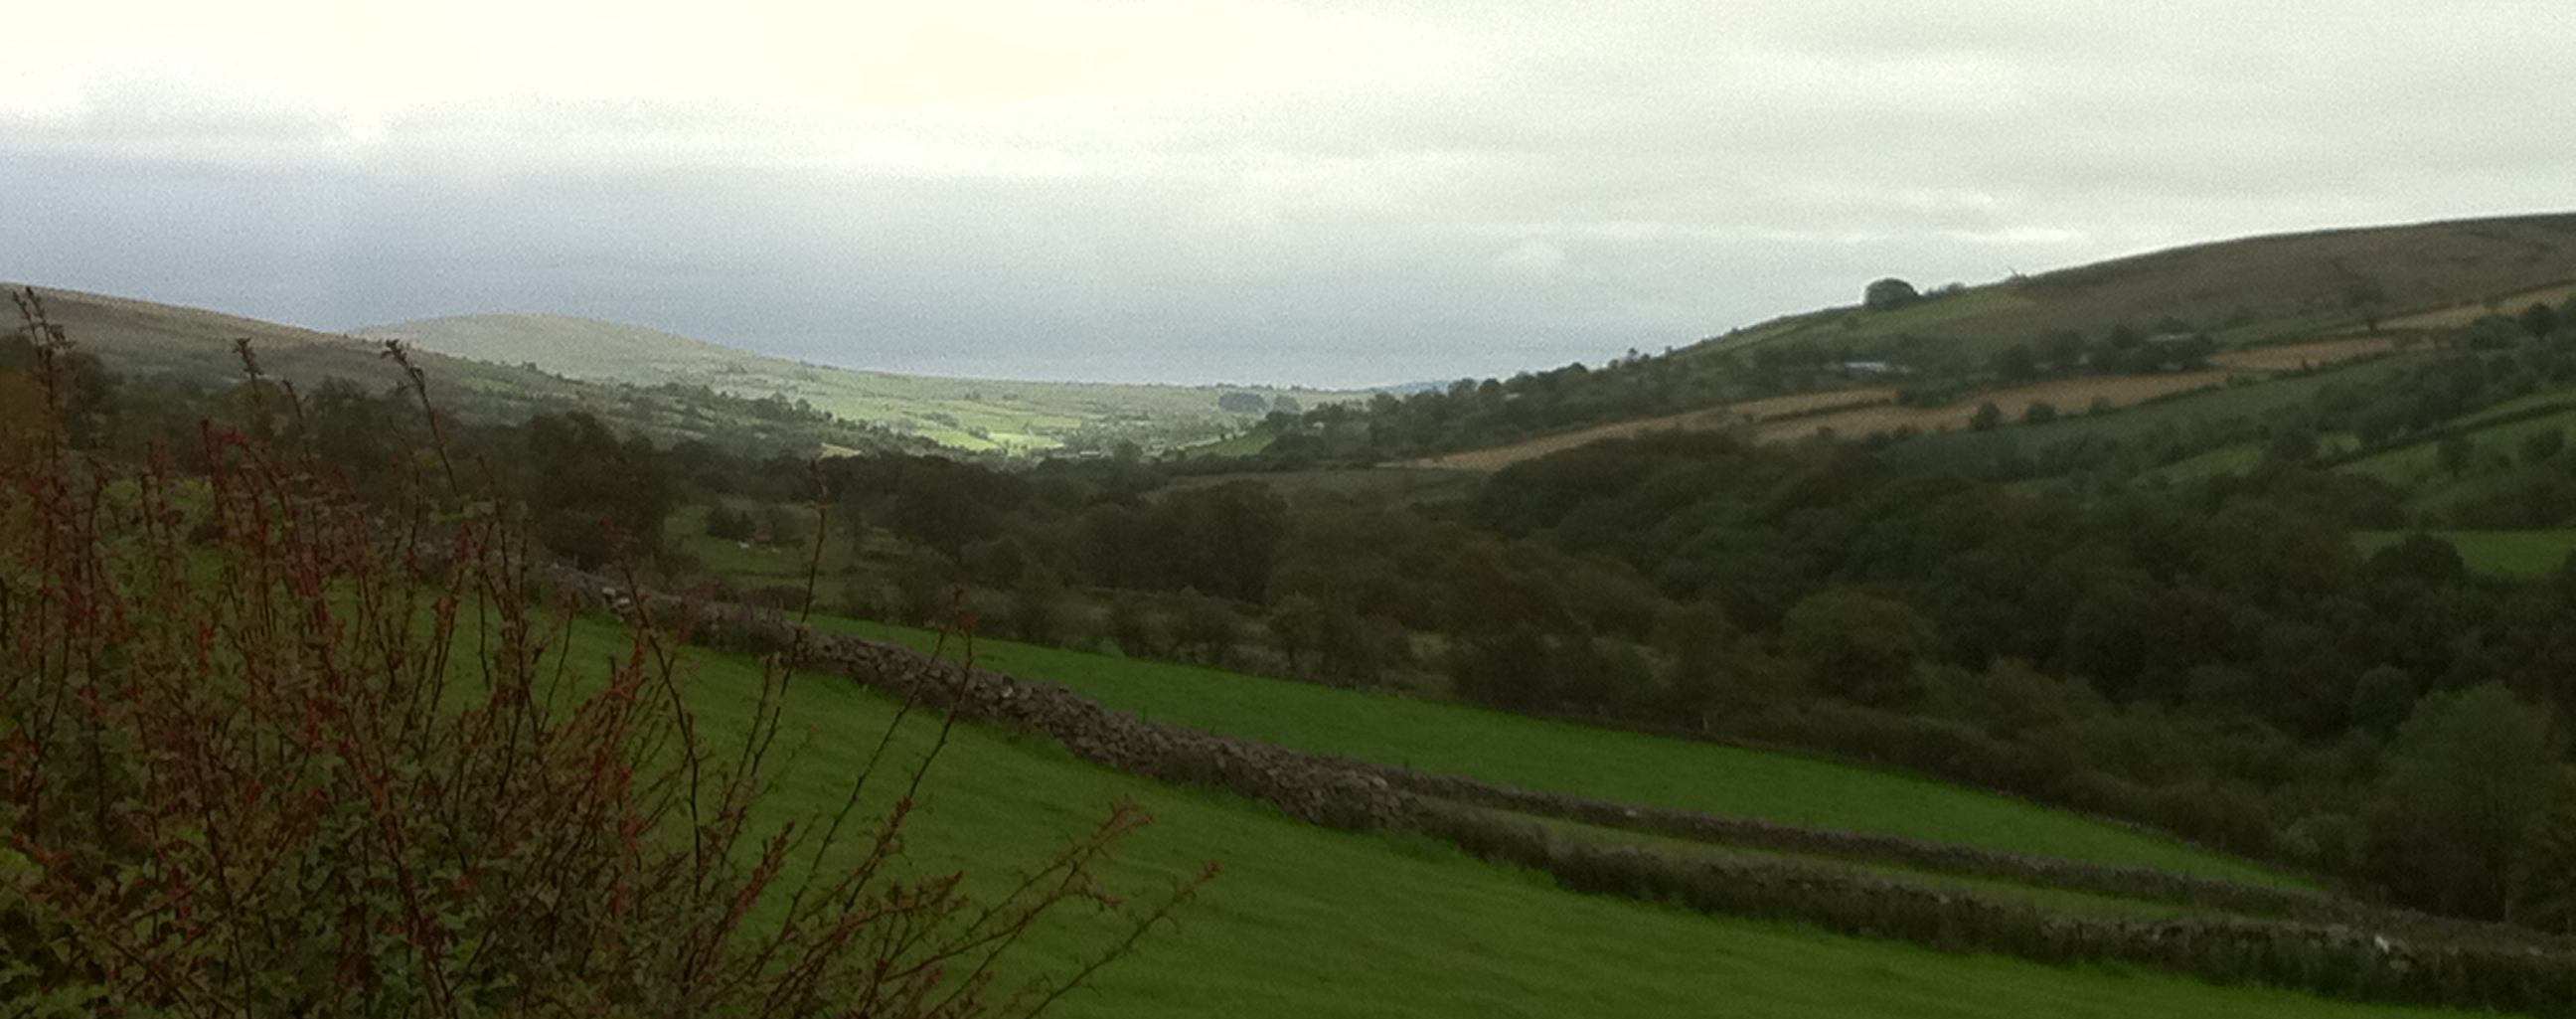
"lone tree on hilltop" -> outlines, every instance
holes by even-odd
[[[1921,295],[1913,285],[1901,278],[1889,277],[1872,282],[1865,288],[1863,305],[1866,309],[1874,311],[1893,310],[1921,300]]]

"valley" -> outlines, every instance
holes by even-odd
[[[0,359],[0,393],[19,394],[0,456],[16,518],[47,519],[83,490],[97,527],[161,527],[96,546],[173,549],[104,566],[182,577],[277,526],[215,515],[245,448],[285,451],[261,484],[443,537],[489,519],[579,583],[525,588],[588,610],[544,638],[556,656],[614,663],[631,604],[687,595],[751,621],[705,634],[672,709],[731,734],[777,718],[805,741],[769,775],[777,818],[825,812],[898,710],[876,679],[816,666],[830,640],[965,659],[1072,722],[1051,729],[959,691],[954,731],[917,717],[892,746],[942,756],[903,858],[923,871],[1005,876],[1116,800],[1155,815],[1104,871],[1124,886],[1170,886],[1213,859],[1221,874],[1059,1010],[1073,1014],[1414,1015],[2396,1014],[2417,1006],[2565,1015],[2576,975],[2576,774],[2566,755],[2576,662],[2564,623],[2576,609],[2576,216],[2542,216],[2245,239],[1777,319],[1669,351],[1399,394],[918,379],[800,364],[613,323],[529,314],[423,320],[341,337],[119,298],[47,291]],[[66,546],[25,540],[0,561],[0,633],[14,597]],[[1008,966],[1064,965],[1100,932],[1050,921]],[[807,667],[779,703],[755,705],[761,665]],[[333,597],[287,578],[240,589]],[[64,464],[120,484],[62,487]],[[138,510],[131,491],[188,492]]]

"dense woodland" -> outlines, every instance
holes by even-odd
[[[731,578],[667,544],[684,506],[708,535],[744,545],[826,542],[836,566],[813,587],[825,608],[915,623],[958,625],[1042,643],[1193,661],[1824,752],[1912,769],[2167,830],[2230,850],[2324,872],[2411,906],[2561,929],[2576,927],[2576,786],[2566,777],[2564,723],[2576,707],[2576,566],[2530,581],[2474,575],[2445,542],[2419,534],[2365,556],[2349,532],[2435,523],[2563,524],[2576,495],[2576,454],[2545,440],[2458,465],[2493,478],[2452,520],[2409,520],[2403,493],[2366,477],[2331,472],[2320,434],[2354,434],[2367,446],[2433,434],[2458,415],[2576,374],[2566,329],[2475,330],[2414,369],[2309,391],[2308,398],[2186,438],[2154,433],[2088,452],[2094,470],[2052,473],[1970,452],[1911,456],[1905,443],[1756,445],[1718,433],[1608,442],[1512,467],[1432,500],[1281,473],[1337,434],[1369,435],[1368,459],[1444,406],[1547,407],[1549,387],[1624,399],[1588,377],[1652,379],[1660,359],[1275,417],[1280,446],[1219,476],[1208,463],[1118,457],[1019,465],[896,452],[816,459],[797,447],[651,441],[575,412],[508,425],[445,421],[460,464],[516,495],[544,546],[579,566],[638,563],[666,583],[714,583],[732,597],[791,608],[807,599],[803,586]],[[280,428],[365,493],[390,493],[426,447],[403,396],[333,382],[298,393],[265,380],[201,394],[147,388],[81,362],[70,408],[75,441],[114,455],[186,454],[194,420],[285,406]],[[2120,467],[2164,462],[2250,434],[2268,442],[2256,469],[2185,482]]]

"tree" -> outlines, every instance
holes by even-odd
[[[2475,462],[2477,450],[2474,440],[2466,433],[2455,433],[2440,440],[2436,447],[2436,458],[2438,467],[2455,479],[2463,475]]]
[[[758,526],[748,511],[720,503],[708,509],[704,530],[708,536],[724,540],[742,542],[750,540],[756,532]]]
[[[647,559],[660,550],[663,525],[673,500],[672,485],[651,442],[640,435],[620,440],[592,414],[574,412],[534,416],[524,430],[527,459],[526,496],[540,542],[584,568],[596,568],[619,558]]]
[[[2546,805],[2532,822],[2517,849],[2512,872],[2508,919],[2516,923],[2560,934],[2576,934],[2576,768],[2562,767],[2546,798]]]
[[[2558,315],[2555,309],[2545,303],[2533,302],[2516,317],[2516,321],[2533,339],[2544,339],[2556,331],[2559,325]]]
[[[1863,306],[1870,311],[1889,311],[1920,301],[1921,296],[1913,285],[1903,279],[1891,277],[1872,282],[1865,288]]]
[[[1190,590],[1182,592],[1182,607],[1173,630],[1173,640],[1184,649],[1192,649],[1196,661],[1222,667],[1231,663],[1240,634],[1240,622],[1233,609],[1222,600]]]
[[[1803,665],[1818,687],[1863,704],[1890,706],[1904,704],[1918,692],[1917,668],[1939,649],[1939,635],[1930,622],[1906,604],[1851,588],[1839,587],[1816,592],[1792,607],[1781,624],[1781,650]]]
[[[1293,593],[1274,600],[1266,616],[1266,621],[1274,643],[1286,658],[1291,672],[1301,672],[1305,666],[1304,657],[1308,652],[1318,650],[1325,644],[1328,614],[1323,602],[1302,593]]]
[[[1980,404],[1970,420],[1970,426],[1973,430],[1982,431],[1992,430],[2001,424],[2004,419],[2004,413],[2000,406],[1990,400]]]
[[[2039,376],[2038,356],[2031,347],[2025,344],[2015,344],[1996,353],[1992,360],[1992,367],[2000,378],[2007,382],[2014,383],[2028,382]]]
[[[1664,710],[1705,729],[1721,716],[1739,715],[1774,706],[1796,694],[1796,681],[1790,671],[1768,657],[1713,604],[1700,602],[1669,611],[1656,627],[1656,647],[1664,653],[1668,663],[1664,679]]]
[[[2376,875],[2404,900],[2423,908],[2461,915],[2496,917],[2504,912],[2514,856],[2522,846],[2529,823],[2547,803],[2560,771],[2556,738],[2547,709],[2523,701],[2501,685],[2492,683],[2422,700],[2398,731],[2394,746],[2369,807],[2370,861]]]
[[[2286,421],[2275,426],[2264,448],[2264,463],[2280,467],[2303,466],[2313,461],[2319,453],[2320,441],[2315,430],[2303,421]]]

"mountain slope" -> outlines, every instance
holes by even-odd
[[[1961,430],[1990,402],[2009,424],[2042,403],[2044,417],[2127,406],[2206,386],[2264,384],[2334,361],[2377,357],[2444,341],[2500,316],[2510,319],[2536,304],[2558,308],[2576,298],[2576,214],[2552,214],[2266,236],[2188,246],[1971,287],[1948,285],[1896,307],[1837,306],[1775,319],[1658,356],[1625,358],[1594,369],[1581,365],[1375,403],[1368,420],[1344,430],[1370,434],[1364,458],[1488,470],[1603,434],[1743,427],[1766,439]],[[1735,411],[1749,403],[1798,393],[1849,406],[1823,394],[1893,391],[1897,405],[1787,420]],[[1306,435],[1326,434],[1340,422],[1309,419]]]
[[[540,312],[447,316],[357,329],[351,335],[372,339],[394,339],[454,357],[497,364],[523,364],[573,378],[649,385],[680,380],[692,372],[713,371],[759,356],[648,327]]]
[[[244,376],[235,341],[247,340],[264,374],[305,388],[337,376],[379,393],[404,383],[399,367],[383,356],[382,341],[325,333],[207,310],[69,290],[37,288],[47,314],[77,348],[97,355],[112,372],[142,382],[210,392],[237,385]],[[544,412],[578,410],[593,413],[619,429],[644,433],[663,441],[690,439],[817,452],[827,449],[875,448],[899,444],[893,433],[714,394],[576,380],[513,364],[487,363],[424,349],[412,352],[436,402],[472,421],[511,423]]]

